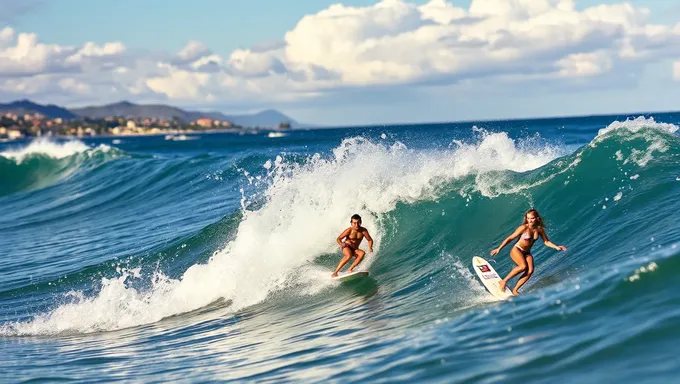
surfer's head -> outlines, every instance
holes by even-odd
[[[524,216],[524,220],[523,224],[527,225],[527,224],[531,227],[544,227],[544,224],[540,215],[537,210],[533,209],[529,209],[525,214]]]
[[[360,216],[361,215],[355,214],[351,216],[351,218],[350,222],[351,226],[357,229],[361,226],[362,220]]]

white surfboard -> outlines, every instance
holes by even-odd
[[[478,256],[474,256],[472,260],[473,264],[473,268],[488,291],[494,296],[500,299],[506,299],[513,296],[511,290],[506,286],[505,290],[501,292],[500,289],[499,284],[502,279],[490,264],[484,259]]]
[[[346,273],[339,273],[338,276],[331,278],[335,280],[343,282],[349,281],[367,276],[368,276],[369,273],[364,271],[352,271],[354,272]]]

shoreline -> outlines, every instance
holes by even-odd
[[[44,138],[63,139],[118,139],[128,137],[145,137],[158,136],[181,135],[199,135],[208,134],[231,133],[237,134],[259,132],[265,131],[270,132],[287,132],[294,129],[283,129],[259,127],[215,129],[195,131],[172,130],[161,132],[148,133],[120,134],[116,135],[112,134],[88,135],[76,136],[78,135],[52,135],[30,136],[26,136],[14,139],[0,138],[0,143],[7,143],[27,141]]]

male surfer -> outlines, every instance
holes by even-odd
[[[365,251],[358,248],[364,237],[368,240],[369,252],[373,253],[373,241],[367,229],[361,226],[362,220],[358,214],[354,214],[351,218],[350,222],[351,226],[343,231],[338,237],[336,241],[340,245],[343,255],[336,269],[332,275],[332,277],[336,277],[344,265],[354,256],[355,260],[348,270],[348,272],[352,272],[355,267],[360,263],[365,255]]]

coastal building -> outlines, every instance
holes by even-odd
[[[44,115],[36,112],[31,114],[29,113],[24,114],[23,119],[25,121],[27,121],[40,120],[44,118]]]
[[[20,130],[11,129],[7,131],[7,137],[11,140],[15,140],[23,137],[23,136]]]
[[[198,125],[202,127],[210,127],[214,124],[213,123],[212,119],[206,118],[202,118],[195,121],[196,125]]]

